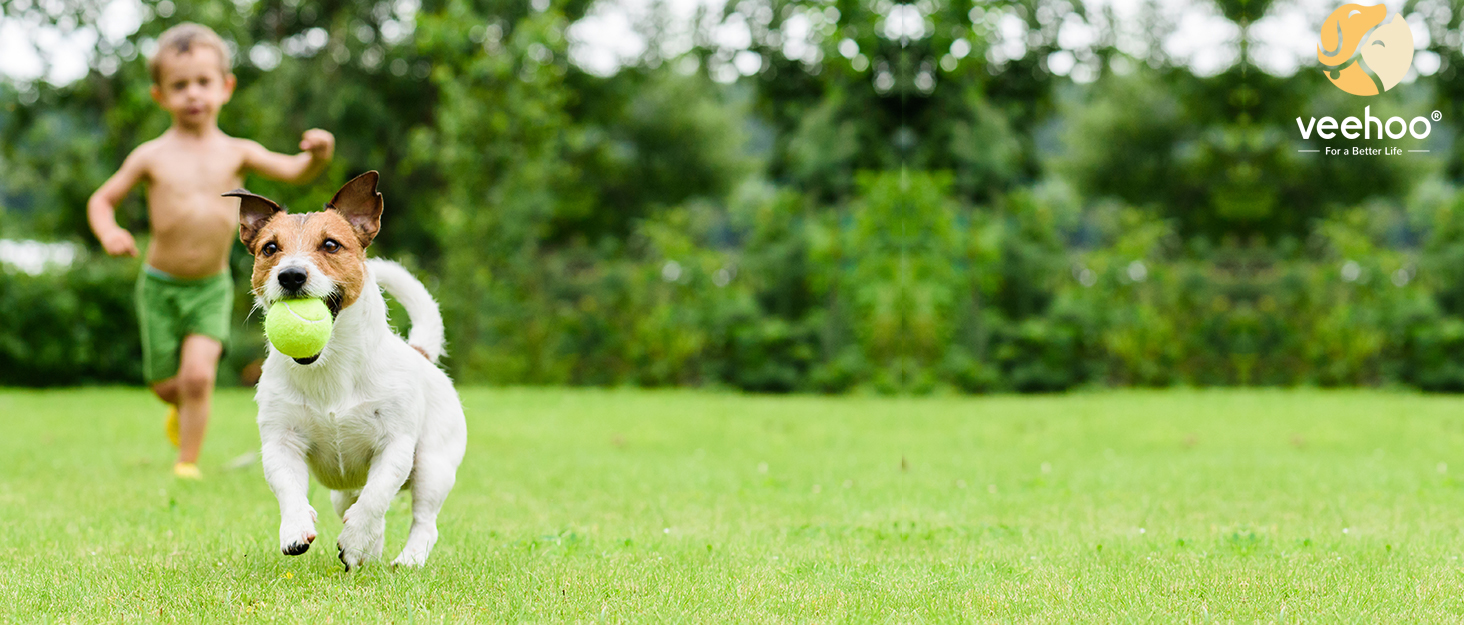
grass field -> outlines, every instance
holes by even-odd
[[[1043,397],[894,399],[742,396],[712,393],[569,390],[466,390],[469,451],[441,520],[441,542],[424,570],[394,570],[377,565],[346,575],[332,547],[339,526],[323,489],[312,491],[322,536],[307,554],[292,559],[276,552],[277,508],[256,464],[233,472],[222,465],[257,446],[251,395],[234,389],[220,394],[203,464],[207,481],[181,484],[169,476],[171,449],[162,436],[160,404],[138,389],[0,392],[0,621],[219,621],[402,622],[520,621],[869,622],[1073,621],[1458,621],[1464,618],[1464,481],[1464,400],[1387,392],[1255,391],[1124,392]],[[400,548],[410,517],[400,499],[388,518],[388,559]]]

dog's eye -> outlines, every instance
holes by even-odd
[[[275,242],[270,242],[265,245],[261,250],[261,254],[266,257],[270,257],[274,255],[278,250],[278,246]]]
[[[332,239],[326,239],[322,244],[322,248],[328,253],[336,253],[342,247],[339,243]]]

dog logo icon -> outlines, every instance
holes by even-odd
[[[1329,15],[1321,27],[1318,57],[1329,80],[1337,87],[1350,94],[1362,96],[1377,95],[1392,88],[1401,81],[1411,66],[1414,54],[1414,40],[1409,26],[1397,11],[1385,25],[1387,10],[1385,5],[1369,6],[1347,4],[1338,8]]]

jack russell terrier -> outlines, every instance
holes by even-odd
[[[281,514],[280,549],[287,555],[305,554],[316,537],[316,513],[306,497],[309,475],[331,490],[331,499],[344,524],[336,544],[347,571],[380,558],[384,545],[385,515],[395,494],[411,490],[413,521],[405,546],[392,565],[419,566],[424,564],[438,537],[436,519],[464,455],[467,429],[460,401],[449,377],[435,365],[443,350],[443,325],[437,305],[423,285],[395,262],[366,258],[366,249],[379,231],[383,202],[373,170],[346,183],[320,213],[289,214],[275,202],[240,189],[224,195],[240,198],[240,239],[253,256],[252,287],[256,306],[264,311],[281,298],[322,298],[335,319],[331,337],[319,355],[295,360],[271,347],[256,392],[263,472],[277,498]],[[412,325],[406,341],[390,329],[381,287],[406,308]]]

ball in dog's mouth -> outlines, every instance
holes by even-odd
[[[342,297],[341,292],[337,291],[322,299],[331,317],[332,323],[337,318],[342,306]],[[292,358],[296,363],[303,366],[312,364],[318,360],[323,352],[323,348],[320,353],[307,357],[299,358]]]

